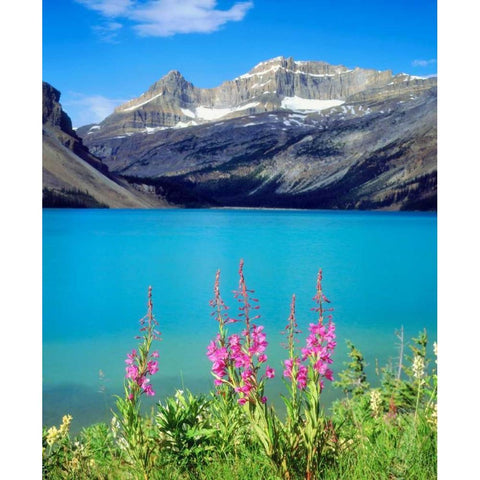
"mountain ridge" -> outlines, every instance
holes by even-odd
[[[309,100],[313,111],[319,111],[330,108],[330,104],[320,105],[321,101],[333,100],[341,104],[355,99],[356,95],[368,94],[372,89],[381,87],[388,92],[395,93],[408,87],[409,91],[417,92],[436,84],[436,78],[423,78],[401,73],[394,76],[391,70],[380,71],[372,69],[348,68],[342,65],[331,65],[325,62],[315,61],[296,61],[291,57],[276,57],[255,65],[250,71],[231,80],[224,81],[218,86],[211,88],[198,88],[184,78],[178,70],[172,70],[153,84],[141,95],[115,108],[114,112],[101,122],[93,126],[86,132],[84,126],[78,130],[83,136],[90,135],[94,138],[101,138],[128,135],[141,132],[150,133],[153,129],[172,128],[182,128],[224,119],[239,117],[245,115],[285,109],[295,105],[295,99]]]
[[[123,104],[97,125],[79,128],[77,132],[89,149],[109,167],[110,171],[135,183],[144,183],[173,202],[191,206],[226,206],[364,209],[413,209],[436,210],[436,125],[437,79],[416,77],[404,73],[393,75],[391,70],[379,71],[311,61],[296,61],[292,58],[277,57],[256,65],[248,72],[211,89],[198,89],[174,69],[150,86],[144,94]]]

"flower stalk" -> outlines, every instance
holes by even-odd
[[[147,314],[140,321],[140,335],[134,338],[142,340],[138,347],[138,352],[135,348],[128,354],[125,362],[126,368],[124,391],[124,398],[117,397],[116,405],[118,412],[114,412],[118,427],[116,434],[120,441],[128,447],[125,451],[128,457],[127,461],[134,466],[141,469],[147,479],[151,466],[151,455],[155,446],[154,440],[150,437],[145,423],[140,413],[140,401],[142,395],[154,396],[155,392],[150,382],[150,378],[158,371],[158,360],[159,355],[157,350],[150,353],[153,341],[159,340],[161,334],[158,330],[158,323],[153,314],[152,287],[148,288]]]

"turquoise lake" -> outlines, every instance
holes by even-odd
[[[114,394],[122,394],[126,353],[136,346],[140,318],[146,313],[148,287],[152,285],[154,310],[161,332],[159,371],[152,379],[158,400],[180,388],[207,393],[213,384],[205,348],[218,330],[209,305],[217,269],[221,270],[220,292],[233,317],[239,308],[232,292],[238,287],[238,264],[243,257],[246,283],[259,300],[261,318],[256,322],[264,325],[268,342],[268,364],[275,368],[277,376],[268,387],[267,394],[275,405],[281,403],[279,395],[283,390],[280,361],[287,355],[281,346],[292,294],[297,297],[297,320],[304,333],[316,315],[312,311],[317,272],[322,268],[324,292],[331,301],[338,342],[333,365],[334,372],[341,371],[347,358],[346,339],[350,339],[365,355],[370,384],[376,382],[375,363],[395,362],[398,351],[396,331],[402,327],[408,340],[426,327],[431,346],[437,334],[437,215],[428,213],[243,210],[43,210],[43,420],[46,425],[60,424],[62,415],[69,413],[73,416],[72,429],[77,430],[90,423],[110,420]],[[336,390],[329,384],[324,392],[325,406],[336,396]]]

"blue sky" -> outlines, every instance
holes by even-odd
[[[332,0],[254,0],[248,1],[180,0],[43,0],[42,34],[43,38],[43,79],[62,91],[61,103],[72,119],[74,126],[99,121],[112,112],[114,107],[144,92],[153,83],[171,70],[178,70],[197,87],[212,87],[246,72],[259,62],[277,56],[291,56],[298,60],[320,60],[352,67],[356,66],[424,76],[437,73],[437,5],[435,0],[344,0],[340,2]]]

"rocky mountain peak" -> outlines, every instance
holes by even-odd
[[[196,88],[189,82],[188,82],[178,70],[170,70],[167,74],[151,85],[149,89],[140,96],[129,101],[116,108],[114,113],[123,113],[136,111],[139,109],[148,110],[161,108],[165,101],[170,102],[176,99],[183,98],[186,103],[190,102],[189,94]]]
[[[61,96],[60,92],[47,82],[42,82],[42,105],[43,103],[42,121],[43,125],[56,127],[72,136],[76,136],[72,128],[72,123],[70,118],[63,111],[60,103],[59,102]]]
[[[182,79],[184,78],[182,74],[177,70],[171,70],[166,74],[164,78],[172,78],[177,79],[182,78]]]
[[[181,87],[185,85],[185,84],[189,84],[183,76],[178,70],[172,70],[162,77],[150,87],[148,91],[158,91],[167,86],[172,86],[177,85]]]
[[[297,61],[292,57],[286,57],[280,56],[259,63],[247,73],[236,78],[239,79],[244,79],[256,76],[262,76],[276,74],[284,74],[315,75],[318,77],[322,75],[334,75],[354,71],[341,65],[335,66],[323,61]]]

